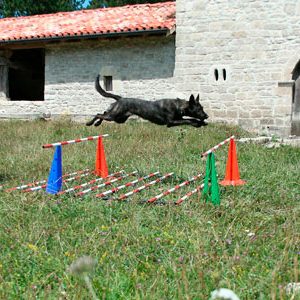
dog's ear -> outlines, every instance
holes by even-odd
[[[198,94],[195,100],[195,101],[199,103],[199,94]]]
[[[191,95],[189,99],[189,105],[195,105],[196,103],[194,96],[195,95]]]

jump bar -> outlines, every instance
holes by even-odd
[[[110,136],[107,134],[102,134],[104,135],[92,136],[91,136],[84,138],[77,139],[73,140],[58,142],[57,143],[45,144],[41,147],[45,148],[52,148],[57,146],[71,144],[87,141],[95,140],[101,137],[105,137]]]
[[[35,186],[40,184],[45,183],[48,181],[46,180],[40,180],[42,181],[37,181],[30,183],[22,185],[19,186],[6,189],[5,192],[9,192],[17,190],[21,190],[30,187]],[[71,173],[65,174],[61,177],[64,178],[70,176],[71,176],[84,173],[89,173],[90,171],[89,169],[85,169],[87,170],[78,171]]]
[[[199,174],[179,184],[172,188],[167,190],[162,193],[147,200],[148,203],[151,203],[158,200],[159,199],[179,189],[184,186],[188,185],[192,182],[198,179],[203,175],[201,174]]]
[[[223,145],[230,141],[230,140],[235,138],[235,136],[233,135],[215,146],[211,148],[202,154],[201,153],[201,157],[202,157],[206,156],[214,151]]]
[[[133,172],[126,174],[122,175],[122,176],[111,179],[110,180],[105,182],[98,185],[92,186],[92,187],[82,191],[75,194],[75,196],[82,196],[89,192],[90,192],[105,186],[110,185],[115,182],[122,180],[127,177],[135,175],[137,172],[138,171],[133,171]]]
[[[202,189],[204,188],[204,184],[202,184],[193,190],[189,192],[184,196],[176,201],[175,204],[177,205],[181,204],[181,203],[192,195],[196,193]]]
[[[160,173],[158,170],[157,172],[151,173],[150,174],[143,177],[141,177],[133,181],[127,183],[123,185],[121,185],[112,189],[101,193],[96,195],[96,197],[104,198],[105,197],[110,194],[115,193],[124,188],[132,186],[139,182],[150,178],[159,174]]]
[[[100,181],[103,181],[103,178],[98,178],[91,180],[87,182],[73,187],[59,192],[58,195],[60,195],[74,191],[78,189],[81,189],[85,187],[86,186],[88,186]],[[123,170],[121,170],[121,171],[113,173],[108,175],[107,178],[115,178],[115,176],[120,176],[118,175],[122,174]]]
[[[28,188],[22,191],[26,192],[30,192],[38,190],[45,189],[47,187],[47,183],[45,183],[45,184],[34,187]],[[91,174],[89,173],[85,173],[78,175],[74,177],[72,177],[65,179],[62,181],[63,183],[79,179],[79,178],[88,176]]]
[[[143,185],[127,193],[120,196],[119,199],[119,200],[123,200],[134,194],[139,192],[155,184],[160,182],[169,177],[173,175],[175,173],[171,172],[173,173],[168,173],[165,175],[161,177],[157,178],[157,179]]]

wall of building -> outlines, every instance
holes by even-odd
[[[175,78],[177,90],[183,93],[190,91],[199,92],[204,105],[212,120],[237,124],[251,130],[287,135],[290,133],[292,108],[292,71],[300,57],[298,48],[300,44],[300,2],[289,0],[266,1],[256,0],[249,1],[237,0],[230,1],[226,0],[177,0],[176,55]],[[226,80],[222,75],[226,71]],[[215,79],[218,72],[218,80]]]
[[[134,97],[151,100],[175,95],[173,75],[175,64],[175,41],[174,36],[164,37],[157,37],[133,38],[112,40],[92,41],[47,45],[45,56],[45,101],[11,101],[0,96],[0,114],[2,118],[9,117],[21,118],[42,116],[44,114],[54,117],[60,115],[69,115],[78,118],[85,118],[99,112],[103,112],[114,100],[101,97],[95,90],[94,83],[97,74],[113,76],[113,93],[119,94],[123,96]]]
[[[204,107],[210,116],[211,121],[224,122],[240,125],[247,129],[265,133],[274,133],[280,135],[289,135],[291,131],[291,120],[297,114],[292,114],[293,106],[292,100],[293,90],[292,72],[300,57],[298,49],[300,42],[300,2],[293,0],[262,1],[258,0],[245,1],[241,0],[177,0],[176,24],[176,53],[175,49],[175,36],[163,37],[144,37],[110,40],[86,41],[73,43],[47,44],[45,59],[45,101],[11,101],[4,96],[5,83],[0,86],[0,118],[25,118],[45,115],[73,115],[78,117],[86,117],[105,110],[113,100],[103,98],[94,90],[94,81],[97,74],[113,76],[114,92],[123,96],[136,97],[150,100],[166,97],[177,97],[188,98],[191,93],[200,95]],[[0,76],[5,76],[6,64],[5,59],[0,59]]]

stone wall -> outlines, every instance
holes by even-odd
[[[177,90],[185,93],[189,91],[199,92],[205,108],[211,117],[212,121],[223,121],[240,125],[248,129],[285,135],[290,134],[292,106],[292,71],[300,57],[298,48],[300,44],[300,2],[288,0],[267,1],[255,0],[248,1],[238,0],[215,0],[211,1],[203,0],[177,0],[176,56],[175,77]]]
[[[97,74],[113,76],[113,92],[117,94],[151,100],[166,97],[177,97],[188,98],[191,93],[200,95],[204,107],[210,116],[210,121],[225,122],[243,126],[244,128],[262,133],[273,133],[286,136],[290,134],[293,115],[292,93],[293,87],[292,72],[300,57],[299,51],[300,39],[300,2],[295,0],[279,0],[273,1],[251,0],[247,1],[239,0],[177,0],[176,24],[176,51],[175,47],[175,36],[164,37],[139,37],[113,40],[85,41],[74,43],[46,44],[45,89],[45,101],[8,101],[0,87],[0,118],[22,117],[33,117],[40,116],[44,113],[51,116],[68,115],[79,117],[86,117],[105,110],[113,100],[103,98],[94,90],[94,81]],[[1,74],[5,72],[5,62],[0,60]]]
[[[113,76],[113,93],[125,96],[136,97],[151,100],[175,95],[173,75],[175,64],[175,43],[174,36],[165,37],[157,37],[135,38],[95,41],[83,41],[83,42],[47,45],[45,57],[45,101],[11,101],[2,97],[0,101],[0,117],[5,118],[28,118],[42,116],[44,113],[53,117],[60,115],[69,115],[78,118],[85,118],[107,109],[114,100],[101,97],[95,90],[94,83],[97,74]]]

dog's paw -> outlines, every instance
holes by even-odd
[[[90,121],[85,124],[86,126],[90,126],[93,125],[94,121],[92,121],[94,120]]]
[[[104,119],[100,119],[94,123],[94,126],[98,126],[101,125],[101,124],[103,120]]]
[[[200,121],[199,119],[198,121],[192,124],[192,126],[196,127],[197,128],[204,126],[205,126],[209,125],[203,120]]]

